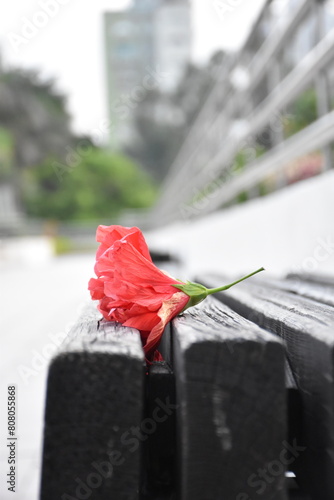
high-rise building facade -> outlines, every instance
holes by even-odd
[[[181,79],[186,65],[189,62],[191,49],[191,23],[189,3],[184,1],[170,1],[161,2],[160,6],[156,11],[154,17],[154,33],[155,61],[160,67],[162,72],[165,76],[161,83],[162,90],[173,91]]]
[[[105,14],[104,21],[108,101],[110,124],[111,147],[118,148],[132,140],[135,133],[133,123],[134,110],[145,95],[148,90],[154,88],[167,92],[173,91],[177,86],[190,59],[191,51],[191,8],[188,0],[135,0],[132,8],[126,11]]]

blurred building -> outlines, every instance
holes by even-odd
[[[105,14],[104,20],[105,28],[105,44],[107,85],[110,126],[110,136],[111,144],[115,149],[129,142],[134,138],[133,111],[145,97],[148,91],[156,89],[167,93],[173,91],[177,86],[181,79],[185,69],[190,60],[191,50],[191,8],[189,0],[135,0],[132,8],[126,11]]]

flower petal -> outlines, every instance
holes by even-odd
[[[130,232],[132,228],[120,226],[121,225],[110,225],[112,226],[99,225],[96,232],[96,241],[100,243],[106,243],[106,241],[110,242],[110,246],[116,241],[122,238]]]
[[[91,298],[94,300],[98,300],[103,298],[104,296],[104,284],[103,280],[92,278],[91,278],[88,284],[88,290],[89,288],[91,294]]]
[[[167,301],[162,304],[161,308],[158,313],[160,320],[156,325],[151,331],[144,346],[144,351],[148,359],[156,349],[160,341],[165,327],[167,323],[177,315],[186,305],[189,300],[189,296],[188,296],[182,292],[177,292]]]
[[[135,316],[133,316],[124,322],[123,325],[126,326],[135,328],[139,330],[149,331],[152,330],[159,321],[159,317],[158,316],[155,312],[151,313],[148,312],[146,313]]]
[[[142,342],[147,359],[161,359],[156,347],[159,343],[166,324],[183,309],[189,301],[189,296],[171,285],[185,285],[181,281],[174,279],[158,269],[153,263],[145,240],[140,230],[135,227],[114,226],[99,226],[97,230],[97,241],[101,242],[96,256],[95,271],[97,278],[90,279],[89,288],[92,299],[99,300],[98,308],[106,320],[119,322],[124,325],[140,330]]]
[[[163,356],[161,354],[158,350],[155,350],[153,356],[153,360],[151,361],[158,362],[163,362],[164,360]]]
[[[129,283],[135,284],[140,287],[144,286],[159,287],[159,291],[167,293],[175,293],[175,288],[170,286],[173,284],[183,284],[183,283],[168,276],[158,269],[153,263],[148,261],[131,243],[122,240],[116,242],[104,256],[110,259],[110,264],[115,274],[115,278],[119,279],[121,282],[125,281]]]
[[[100,225],[97,230],[96,235],[96,240],[101,243],[96,255],[96,259],[98,260],[104,252],[110,248],[116,241],[121,240],[125,240],[130,242],[147,260],[152,261],[146,242],[139,228],[135,227],[130,228],[116,225],[110,226],[106,226]]]
[[[155,289],[151,286],[143,287],[145,286],[140,287],[124,281],[122,282],[115,279],[106,279],[104,283],[104,291],[105,295],[114,299],[118,302],[124,301],[125,302],[135,302],[139,305],[144,306],[150,311],[159,310],[163,301],[170,299],[171,294],[175,293],[175,290],[171,290],[168,286],[168,293],[157,293]]]

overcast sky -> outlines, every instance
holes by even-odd
[[[0,20],[0,49],[4,63],[29,68],[39,69],[44,76],[56,78],[58,88],[69,96],[68,107],[73,117],[73,127],[78,131],[91,134],[97,129],[106,117],[106,100],[104,82],[104,64],[102,18],[102,12],[122,9],[131,4],[129,0],[47,0],[0,0],[2,14]],[[194,34],[193,59],[197,63],[205,62],[215,49],[222,48],[234,50],[239,47],[246,35],[264,0],[193,0],[193,30]],[[216,5],[222,6],[220,11]]]

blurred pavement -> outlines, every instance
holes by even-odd
[[[1,346],[0,437],[0,499],[5,500],[14,498],[21,500],[37,500],[39,488],[45,393],[48,361],[61,339],[79,314],[81,305],[88,300],[87,281],[93,276],[94,254],[90,255],[74,255],[54,258],[40,264],[20,264],[15,266],[11,263],[4,268],[1,262],[0,294],[2,307],[0,320]],[[7,432],[6,412],[7,388],[11,384],[17,385],[17,431],[18,443],[17,490],[15,494],[7,490],[6,475],[8,471],[6,442]]]

